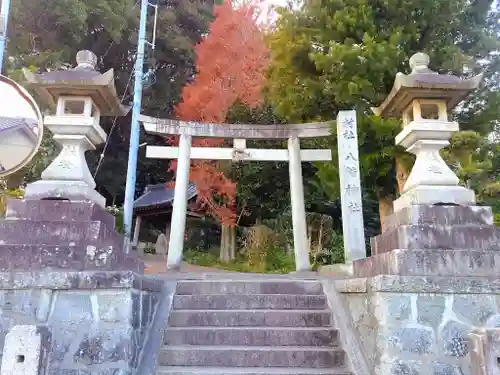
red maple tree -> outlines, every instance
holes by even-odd
[[[194,80],[183,88],[181,102],[175,107],[177,118],[184,120],[218,123],[224,123],[229,110],[237,101],[252,107],[260,105],[262,97],[261,93],[264,83],[268,60],[268,51],[265,44],[263,32],[257,23],[260,7],[260,3],[248,2],[234,7],[231,0],[226,0],[214,8],[215,18],[210,27],[208,35],[195,47],[197,67],[197,72]],[[236,184],[225,177],[214,161],[192,161],[190,172],[190,181],[196,185],[198,192],[197,200],[207,213],[218,220],[225,226],[234,226],[236,222],[235,202],[236,192]],[[193,147],[216,147],[223,144],[224,140],[211,138],[207,139],[193,139]],[[176,171],[177,162],[173,161],[170,166],[170,170]]]

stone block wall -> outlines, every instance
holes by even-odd
[[[375,277],[336,281],[336,287],[346,303],[358,336],[362,338],[361,343],[367,360],[375,375],[471,375],[471,353],[469,333],[478,328],[493,328],[500,327],[500,280],[496,279],[456,277],[427,277],[377,276]]]
[[[141,349],[151,326],[154,313],[161,296],[163,282],[128,272],[40,272],[20,273],[0,273],[0,347],[3,351],[5,336],[14,325],[46,325],[52,334],[52,348],[49,357],[49,375],[130,375],[138,365]]]

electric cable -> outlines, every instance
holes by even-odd
[[[98,165],[97,163],[96,169],[94,173],[94,179],[95,179],[104,160],[105,154],[111,139],[111,137],[116,126],[118,116],[115,116],[110,130],[108,135],[102,152],[100,155]],[[122,96],[121,101],[122,103],[128,91],[133,74],[134,70],[134,64],[133,66],[130,73],[129,78],[123,93]]]

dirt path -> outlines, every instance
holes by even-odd
[[[150,255],[146,255],[142,257],[145,264],[145,274],[158,274],[167,272],[166,265],[166,259],[162,257],[158,256]],[[183,262],[181,266],[181,272],[203,273],[212,272],[225,272],[224,270],[216,268],[197,266],[198,265],[193,265]]]

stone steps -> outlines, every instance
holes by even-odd
[[[327,306],[327,302],[325,296],[313,295],[314,296],[304,295],[268,294],[240,295],[233,295],[229,297],[223,294],[218,295],[213,294],[211,295],[178,295],[174,297],[173,308],[179,310],[227,310],[236,309],[241,310],[264,309],[295,310],[324,310]]]
[[[245,310],[214,310],[210,311],[194,310],[173,310],[170,315],[169,324],[173,327],[188,327],[192,326],[196,327],[207,326],[238,327],[256,327],[260,326],[271,327],[324,327],[331,325],[331,312],[328,310],[317,310],[313,311],[303,310],[261,310],[257,311]]]
[[[156,375],[253,375],[352,375],[348,368],[346,354],[341,347],[338,332],[332,325],[332,318],[321,284],[317,280],[305,281],[294,279],[272,280],[257,279],[236,281],[220,280],[187,280],[178,282],[164,338],[164,345],[158,354],[158,367]]]
[[[157,375],[353,375],[351,371],[343,367],[337,367],[332,369],[312,368],[274,368],[270,367],[266,368],[248,368],[242,367],[236,368],[204,367],[197,367],[167,366],[162,366],[157,369]]]
[[[244,295],[247,294],[281,294],[304,295],[319,295],[323,296],[322,285],[316,281],[301,281],[297,282],[288,280],[276,280],[271,280],[227,281],[213,281],[209,282],[191,281],[182,281],[178,283],[176,295],[198,295],[221,294],[225,295],[232,294]]]
[[[255,346],[318,346],[335,347],[339,346],[338,333],[336,329],[322,328],[268,327],[192,327],[188,328],[180,327],[171,327],[166,330],[164,343],[167,345],[232,345],[236,346],[240,345]]]
[[[160,351],[158,361],[159,365],[163,366],[167,365],[172,366],[195,366],[242,367],[296,367],[319,368],[329,368],[337,366],[343,366],[345,363],[345,351],[335,348],[311,347],[274,347],[266,346],[240,347],[216,345],[212,346],[191,346],[166,346]]]

